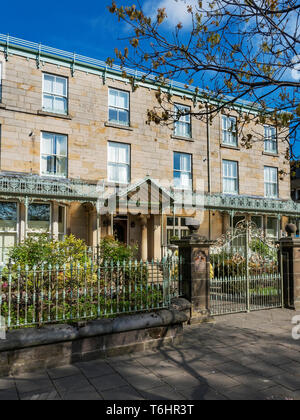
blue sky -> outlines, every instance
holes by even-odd
[[[120,39],[128,37],[128,29],[125,23],[120,22],[107,10],[107,6],[111,5],[112,0],[106,0],[64,1],[53,0],[42,4],[40,0],[30,0],[26,1],[16,0],[12,3],[6,2],[1,3],[0,33],[4,34],[8,33],[13,36],[35,42],[39,42],[43,44],[99,59],[105,59],[109,56],[114,57],[114,47],[120,47]],[[145,11],[152,16],[158,7],[165,7],[168,13],[169,23],[173,27],[180,21],[188,26],[190,17],[186,12],[187,4],[195,4],[197,0],[143,0],[139,0]],[[118,5],[133,5],[136,0],[115,0]]]
[[[108,12],[107,6],[111,4],[111,0],[102,0],[98,1],[94,0],[76,1],[61,1],[53,0],[50,2],[43,2],[35,0],[22,1],[17,0],[12,3],[4,1],[1,5],[1,17],[0,32],[4,34],[8,33],[13,36],[35,42],[40,42],[46,45],[89,56],[105,60],[109,56],[113,56],[114,48],[119,45],[118,37],[124,37],[125,33],[123,23],[117,24],[117,19]],[[124,2],[130,4],[130,1]]]

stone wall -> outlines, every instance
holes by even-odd
[[[7,375],[34,370],[59,366],[77,362],[143,351],[160,347],[169,344],[175,344],[180,342],[182,338],[183,324],[188,322],[190,303],[183,299],[177,299],[173,308],[149,313],[136,315],[120,316],[114,319],[103,319],[75,325],[60,325],[48,326],[38,329],[22,329],[7,332],[7,340],[0,340],[0,376]]]

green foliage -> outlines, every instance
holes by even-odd
[[[34,267],[39,268],[43,265],[46,267],[50,265],[54,267],[57,265],[62,266],[71,262],[75,264],[81,263],[82,264],[87,260],[88,254],[88,249],[84,241],[76,238],[72,235],[68,236],[62,241],[51,240],[46,233],[41,235],[34,235],[29,237],[22,243],[14,247],[9,254],[9,258],[15,266],[19,266],[23,269],[27,266],[30,270]]]
[[[251,241],[250,246],[251,251],[259,255],[264,259],[276,259],[277,255],[277,250],[271,247],[267,244],[258,239],[256,239]]]
[[[119,261],[120,263],[131,260],[135,258],[137,254],[137,247],[131,247],[124,244],[116,240],[112,236],[108,236],[101,240],[100,247],[100,253],[102,261],[107,261],[110,263],[116,263]]]

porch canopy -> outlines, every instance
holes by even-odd
[[[115,185],[104,190],[102,195],[98,201],[98,211],[102,214],[108,214],[117,215],[121,214],[146,215],[160,215],[173,212],[175,201],[174,193],[169,189],[161,185],[155,180],[148,176],[126,187]]]

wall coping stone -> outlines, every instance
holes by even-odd
[[[79,339],[136,330],[153,328],[184,323],[188,321],[188,315],[182,311],[185,309],[177,310],[172,308],[170,309],[164,309],[154,312],[122,316],[112,319],[105,319],[89,321],[84,326],[76,325],[70,325],[62,324],[45,326],[41,328],[24,328],[16,330],[8,331],[6,340],[0,340],[0,352],[16,350],[43,345],[72,341]],[[180,304],[177,299],[176,307],[186,308],[187,304],[185,300]]]

